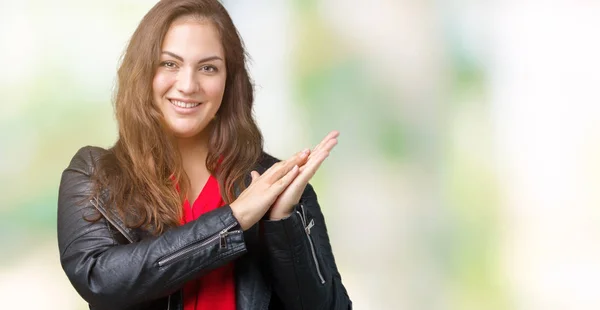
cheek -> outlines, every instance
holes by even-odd
[[[216,79],[212,79],[205,84],[204,89],[205,93],[213,100],[217,100],[219,101],[219,103],[222,98],[224,92],[225,84],[225,78],[214,78]]]
[[[173,83],[173,79],[171,75],[162,73],[161,72],[157,72],[153,80],[153,92],[155,97],[159,97],[165,94],[170,88]]]

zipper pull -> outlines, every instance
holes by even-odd
[[[226,237],[230,234],[229,233],[227,229],[225,229],[220,232],[220,248],[223,249],[227,247],[227,241]]]
[[[314,223],[314,219],[311,219],[311,220],[307,226],[305,228],[306,233],[309,235],[310,235],[310,231],[313,226],[315,225]]]

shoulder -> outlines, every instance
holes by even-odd
[[[99,160],[101,158],[107,154],[111,154],[109,150],[100,147],[94,146],[84,146],[78,150],[71,160],[69,165],[67,169],[75,170],[85,174],[90,175],[93,173],[94,168]]]

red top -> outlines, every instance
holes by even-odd
[[[184,310],[236,310],[235,295],[235,288],[233,263],[229,263],[185,284],[183,290],[184,306]],[[181,222],[182,225],[196,219],[205,213],[213,210],[224,205],[224,201],[222,200],[217,180],[211,175],[199,195],[191,207],[188,199],[185,200],[183,205],[184,215]]]

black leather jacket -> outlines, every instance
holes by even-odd
[[[277,221],[263,220],[243,233],[228,205],[207,213],[196,220],[182,226],[171,229],[159,236],[152,236],[145,231],[126,227],[113,209],[103,203],[108,193],[96,199],[87,199],[92,189],[91,177],[94,163],[107,150],[88,146],[79,150],[63,173],[60,186],[58,204],[58,240],[62,267],[75,289],[89,304],[91,309],[183,309],[181,287],[188,281],[229,262],[235,261],[236,309],[352,309],[351,302],[343,285],[335,263],[326,229],[325,222],[312,187],[308,185],[291,217]],[[256,169],[261,173],[278,160],[265,153]],[[103,216],[97,222],[87,222],[84,217],[97,217],[99,211]]]

